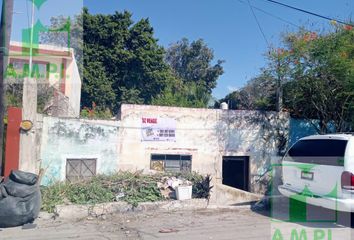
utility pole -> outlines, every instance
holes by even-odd
[[[8,60],[10,41],[12,27],[12,23],[14,4],[14,0],[2,0],[2,8],[0,28],[0,175],[2,175],[3,167],[3,148],[4,144],[3,140],[4,132],[4,120],[6,104],[5,97],[5,76]]]
[[[39,166],[37,156],[37,143],[36,139],[37,117],[37,81],[32,75],[33,65],[33,61],[34,21],[35,5],[33,0],[32,3],[31,26],[29,49],[29,73],[28,77],[24,79],[23,85],[22,108],[22,116],[23,120],[30,120],[33,124],[32,129],[28,131],[21,131],[20,138],[20,170],[37,174],[39,173]]]

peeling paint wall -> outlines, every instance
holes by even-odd
[[[97,163],[96,170],[97,174],[108,174],[116,171],[119,158],[118,153],[119,122],[115,121],[69,119],[50,117],[43,117],[40,155],[41,163],[41,167],[46,171],[42,180],[42,185],[47,185],[57,181],[61,181],[65,180],[66,172],[66,159],[97,158]]]
[[[131,105],[121,105],[121,122],[119,148],[119,159],[118,168],[124,170],[135,170],[150,169],[151,154],[185,154],[192,155],[192,170],[204,174],[211,174],[214,180],[218,183],[222,182],[222,156],[250,156],[250,184],[252,192],[261,192],[262,184],[256,181],[268,168],[271,164],[279,162],[279,156],[286,148],[289,129],[289,115],[285,113],[279,113],[272,112],[264,113],[256,111],[237,111],[229,110],[182,108],[153,106]],[[172,142],[152,141],[142,141],[141,130],[141,122],[143,118],[171,118],[176,120],[176,141]]]
[[[315,130],[305,121],[291,119],[287,113],[209,109],[182,108],[138,105],[123,105],[121,109],[121,121],[86,120],[46,117],[40,118],[41,126],[40,151],[41,167],[46,170],[42,184],[47,185],[56,181],[66,180],[66,159],[74,159],[93,158],[97,159],[97,174],[107,174],[121,170],[128,170],[133,171],[150,169],[151,154],[169,154],[192,155],[192,170],[204,174],[211,174],[215,183],[222,183],[222,162],[223,156],[247,156],[250,160],[249,173],[250,190],[257,193],[264,191],[265,182],[260,181],[260,177],[268,170],[271,164],[278,163],[287,148],[297,139],[304,136],[315,134]],[[142,134],[142,118],[163,118],[175,120],[176,124],[175,141],[143,141]]]

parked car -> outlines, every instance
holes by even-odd
[[[278,186],[278,189],[283,196],[290,197],[296,195],[302,195],[306,198],[296,198],[303,200],[312,205],[320,206],[329,209],[347,212],[354,212],[354,134],[346,134],[314,135],[302,138],[293,145],[287,152],[282,161],[282,185]]]

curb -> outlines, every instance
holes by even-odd
[[[204,199],[191,199],[189,200],[177,200],[171,201],[153,202],[141,203],[136,207],[134,207],[130,204],[123,202],[115,202],[105,203],[93,205],[60,205],[56,206],[54,215],[60,219],[72,220],[81,219],[92,217],[96,218],[103,217],[107,215],[119,213],[140,212],[144,212],[162,210],[170,211],[179,210],[191,210],[206,209],[208,206],[208,200]],[[40,215],[46,215],[44,213]]]

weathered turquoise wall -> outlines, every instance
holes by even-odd
[[[316,130],[316,129],[311,122],[303,119],[299,119],[291,118],[290,121],[289,143],[288,146],[290,147],[298,140],[303,137],[307,137],[306,136],[318,134],[318,133]]]
[[[79,159],[84,158],[97,158],[97,163],[96,170],[97,174],[108,174],[116,171],[118,163],[118,122],[111,121],[103,121],[71,119],[63,119],[51,117],[43,117],[43,124],[41,146],[41,166],[45,171],[42,181],[42,185],[48,185],[54,182],[65,180],[66,174],[66,160],[69,158]]]

